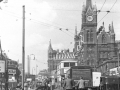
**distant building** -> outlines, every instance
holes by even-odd
[[[61,81],[62,77],[68,78],[67,77],[66,74],[67,76],[67,71],[71,68],[69,67],[76,66],[77,66],[77,60],[75,61],[76,60],[72,60],[68,59],[68,60],[61,61],[57,66],[57,81]]]
[[[50,71],[58,69],[57,68],[57,64],[64,60],[69,59],[76,60],[75,57],[74,52],[70,52],[69,49],[65,50],[61,50],[61,52],[58,50],[53,50],[51,43],[51,41],[49,42],[48,55],[48,72],[52,72]]]

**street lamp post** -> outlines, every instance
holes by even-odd
[[[36,76],[37,74],[37,69],[38,65],[36,63]]]
[[[32,75],[34,75],[34,72],[33,72],[35,69],[35,67],[33,67],[32,70]]]

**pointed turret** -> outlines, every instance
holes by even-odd
[[[111,33],[111,25],[109,23],[109,33]]]
[[[104,22],[103,23],[103,29],[101,30],[105,31]]]
[[[51,39],[50,38],[49,45],[48,52],[52,52],[53,51],[51,43]]]
[[[85,11],[85,7],[86,8],[84,3],[83,2],[82,11]]]
[[[77,36],[77,26],[75,26],[75,36]]]
[[[111,25],[109,25],[109,30],[111,38],[111,42],[114,43],[115,43],[115,33],[114,32],[113,21]]]
[[[97,7],[95,2],[95,5],[93,7],[93,11],[97,11]]]
[[[112,20],[111,30],[111,34],[115,34],[114,31],[113,21]]]
[[[90,6],[92,9],[92,1],[90,0],[86,0],[86,8],[87,10]]]
[[[1,43],[1,38],[0,41],[0,51],[1,55],[0,56],[2,60],[3,58],[2,48]]]

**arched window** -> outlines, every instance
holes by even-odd
[[[91,29],[90,36],[90,41],[93,42],[93,31]]]
[[[105,43],[106,41],[106,39],[105,35],[102,35],[102,43]]]
[[[89,40],[89,31],[87,31],[87,36],[86,34],[87,39],[87,43]]]

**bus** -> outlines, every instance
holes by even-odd
[[[65,61],[61,61],[57,66],[57,81],[60,82],[61,82],[61,78],[63,77],[66,78],[66,75],[67,71],[71,68],[69,67],[76,66],[77,66],[77,61],[75,60],[63,60]]]

